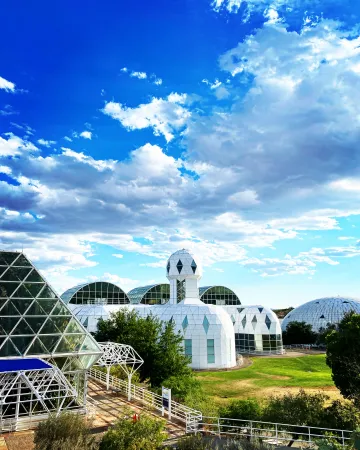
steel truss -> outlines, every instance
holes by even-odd
[[[107,369],[107,390],[109,390],[110,370],[112,366],[119,365],[127,376],[128,378],[128,400],[131,400],[131,382],[133,374],[137,371],[144,361],[136,351],[129,345],[121,344],[110,342],[97,343],[103,351],[103,354],[97,362],[96,365],[108,368]]]
[[[58,414],[64,409],[79,409],[76,400],[78,396],[77,392],[59,369],[47,363],[48,367],[40,369],[33,369],[4,372],[0,373],[0,431],[16,430],[19,423],[23,418],[27,420],[37,416],[52,413]]]

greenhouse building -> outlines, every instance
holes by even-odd
[[[79,322],[25,255],[20,252],[0,251],[0,377],[2,400],[2,407],[0,411],[0,420],[8,419],[15,426],[21,418],[60,409],[70,405],[80,407],[86,404],[87,380],[86,372],[99,358],[102,352],[95,340]],[[41,380],[53,380],[46,389]],[[6,392],[12,386],[16,386],[16,396],[13,390]],[[48,398],[51,391],[58,392],[58,396],[53,394]],[[42,396],[38,393],[44,389]],[[34,390],[37,385],[40,391]]]

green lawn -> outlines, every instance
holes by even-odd
[[[225,399],[247,398],[255,397],[260,398],[268,396],[272,394],[279,394],[303,388],[308,391],[315,391],[324,390],[332,397],[338,397],[339,395],[331,378],[331,372],[325,361],[325,355],[308,355],[310,356],[275,358],[252,358],[252,365],[242,369],[221,372],[217,371],[213,372],[198,372],[197,377],[201,382],[206,392],[212,396],[217,402],[221,402],[228,401]]]

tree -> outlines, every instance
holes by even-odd
[[[329,397],[321,393],[311,394],[307,394],[304,390],[300,390],[297,394],[293,394],[289,393],[281,397],[270,397],[267,404],[264,409],[262,421],[287,424],[300,426],[293,429],[293,439],[289,444],[290,447],[293,442],[301,437],[301,433],[307,433],[301,426],[304,425],[310,425],[313,427],[322,427],[324,420],[324,406]]]
[[[189,359],[184,355],[183,342],[183,337],[180,333],[176,333],[172,322],[164,323],[158,318],[151,315],[144,318],[139,316],[138,312],[125,309],[121,309],[111,315],[108,320],[99,320],[98,325],[98,330],[94,335],[95,339],[99,342],[109,341],[131,345],[139,354],[143,358],[144,362],[139,370],[141,381],[148,379],[153,387],[157,387],[162,385],[164,380],[172,376],[191,376],[192,372],[188,365]]]
[[[334,330],[326,337],[327,351],[326,361],[332,372],[332,377],[335,384],[345,398],[355,401],[360,406],[360,315],[350,312],[344,316],[338,327],[338,330]]]
[[[316,343],[319,345],[326,345],[326,339],[329,334],[334,330],[337,330],[337,325],[335,324],[328,323],[326,327],[320,329],[318,334],[317,337]]]
[[[245,400],[237,400],[233,401],[228,405],[220,408],[219,412],[219,416],[232,419],[253,420],[262,420],[263,410],[261,406],[257,400],[253,399],[249,399]]]
[[[90,425],[83,416],[75,413],[63,413],[58,416],[52,415],[45,421],[40,423],[35,432],[34,438],[35,450],[94,450],[99,447],[91,433]]]
[[[312,330],[312,325],[305,322],[299,322],[295,321],[289,323],[286,328],[286,329],[283,333],[283,341],[284,345],[303,344],[311,344],[315,343],[317,338],[317,334]]]
[[[130,419],[121,419],[116,422],[114,426],[109,429],[104,435],[100,444],[100,450],[157,450],[161,445],[167,436],[164,430],[164,422],[158,419],[154,419],[143,414],[138,421],[134,422]]]

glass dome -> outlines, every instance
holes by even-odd
[[[287,314],[281,325],[283,331],[285,331],[288,324],[292,322],[305,322],[312,325],[313,331],[318,332],[326,328],[331,324],[338,324],[347,312],[353,311],[360,314],[360,301],[352,298],[338,297],[327,297],[308,302],[296,308]]]

